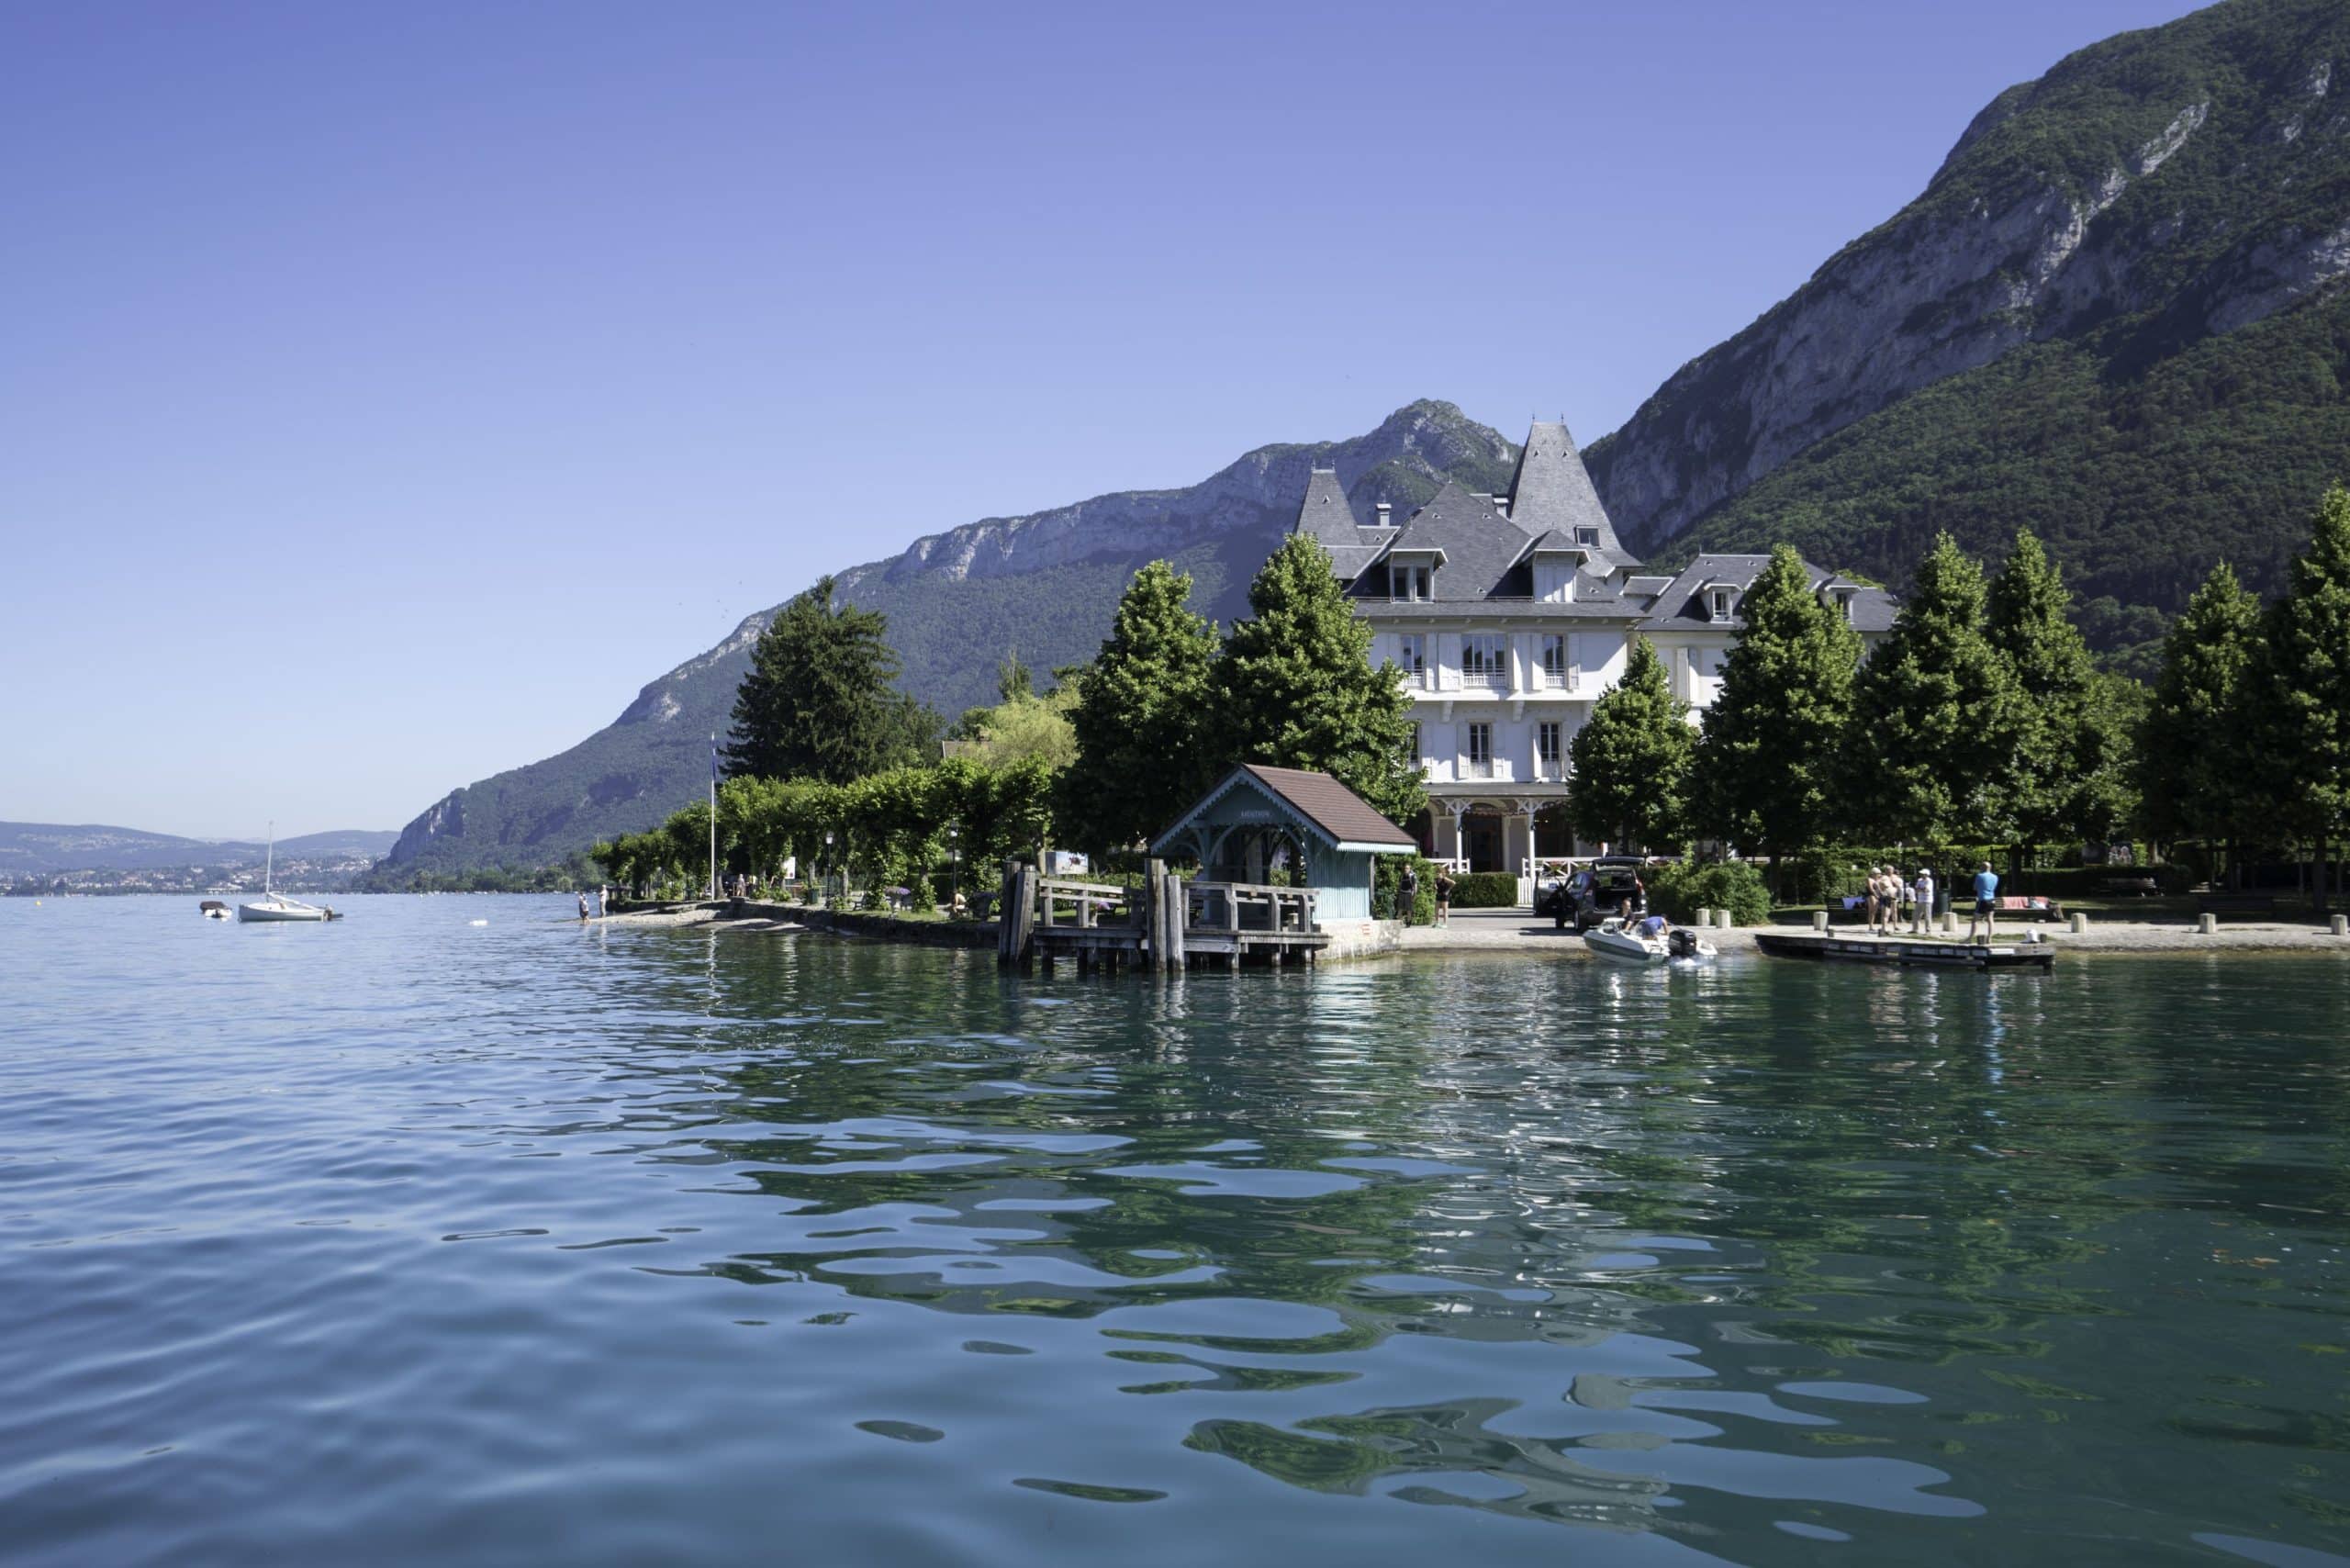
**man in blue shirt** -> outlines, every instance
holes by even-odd
[[[1980,924],[1984,930],[1984,942],[1987,944],[1995,935],[1995,916],[1997,894],[1999,879],[1988,860],[1982,861],[1973,881],[1975,900],[1967,940],[1974,943],[1976,924]]]

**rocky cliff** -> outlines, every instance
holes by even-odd
[[[1796,292],[1737,335],[1681,368],[1617,432],[1592,447],[1590,467],[1616,523],[1636,548],[1658,549],[1797,455],[1924,387],[1986,366],[2028,345],[2098,335],[2128,374],[2215,333],[2237,331],[2331,289],[2350,267],[2350,117],[2335,88],[2336,65],[2350,66],[2350,10],[2334,0],[2232,0],[2163,28],[2121,35],[2070,56],[2039,80],[2004,92],[1974,119],[1919,198],[1883,225],[1839,251]]]

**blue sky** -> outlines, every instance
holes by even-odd
[[[1443,397],[1508,432],[1562,411],[1585,442],[1613,429],[1675,367],[1750,320],[1919,189],[1977,107],[2076,47],[2192,9],[2173,0],[1986,0],[1968,5],[1544,6],[14,5],[0,16],[0,291],[8,316],[1,369],[0,819],[109,822],[205,836],[399,824],[449,788],[564,748],[615,716],[641,685],[827,570],[893,554],[921,533],[1116,488],[1190,483],[1259,442],[1356,434],[1415,397]]]

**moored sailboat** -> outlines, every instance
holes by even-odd
[[[270,826],[269,845],[265,857],[264,892],[261,900],[238,905],[238,917],[241,922],[321,922],[341,918],[331,909],[308,903],[274,891],[274,821]]]

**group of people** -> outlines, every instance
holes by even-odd
[[[1418,889],[1418,878],[1413,865],[1406,861],[1398,879],[1393,918],[1409,924]],[[1433,924],[1442,925],[1449,924],[1449,904],[1456,886],[1455,880],[1449,868],[1439,868],[1433,883],[1435,907]]]
[[[1906,922],[1911,934],[1924,932],[1934,913],[1936,890],[1931,870],[1921,867],[1912,880],[1905,880],[1893,866],[1873,867],[1865,889],[1871,934],[1881,935],[1899,935],[1898,924]],[[1984,860],[1972,879],[1973,904],[1966,941],[1975,942],[1978,927],[1985,942],[1994,937],[1999,879],[1988,860]]]
[[[1930,868],[1919,868],[1913,881],[1903,879],[1894,866],[1888,865],[1871,868],[1865,889],[1867,914],[1872,935],[1897,935],[1897,924],[1906,921],[1912,932],[1921,931],[1933,912],[1936,890]]]

